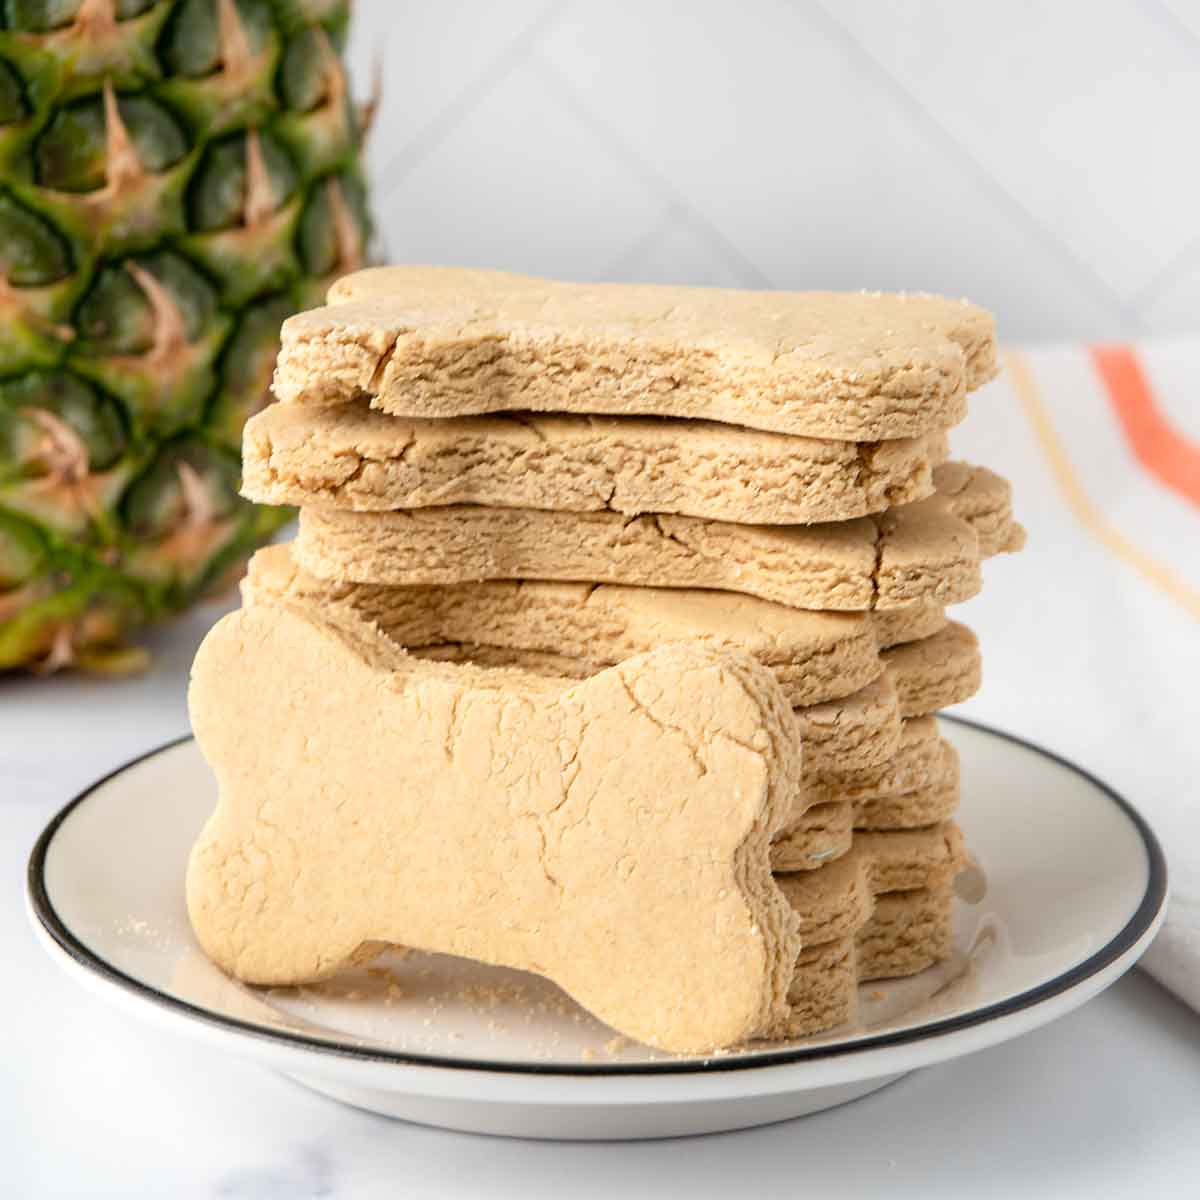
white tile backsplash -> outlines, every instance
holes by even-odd
[[[399,261],[423,261],[496,267],[544,274],[595,277],[627,249],[634,232],[649,228],[662,208],[658,196],[587,130],[537,72],[525,70],[508,75],[382,196],[377,210],[388,255]]]
[[[864,0],[840,0],[837,16],[863,45],[1030,215],[1060,238],[1117,296],[1128,297],[1151,282],[1196,229],[1200,197],[1200,171],[1180,170],[1179,154],[1196,137],[1200,108],[1200,59],[1166,27],[1133,3],[1083,0],[1007,0],[1005,4],[955,3],[950,0],[909,0],[889,6],[895,24],[878,22],[880,6]]]
[[[687,5],[666,0],[504,0],[358,0],[350,56],[358,91],[366,91],[375,55],[384,62],[384,97],[370,149],[375,208],[388,254],[396,260],[476,263],[568,277],[698,282],[738,286],[921,288],[968,295],[998,311],[1004,335],[1014,339],[1105,338],[1200,327],[1200,5],[1180,0],[1055,0],[889,0],[695,0]]]

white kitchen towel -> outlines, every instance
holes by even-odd
[[[1012,479],[1016,512],[1030,532],[1025,552],[987,564],[985,591],[964,610],[983,643],[985,687],[963,712],[1053,749],[1110,783],[1148,818],[1161,839],[1168,862],[1171,899],[1165,926],[1143,962],[1145,969],[1200,1011],[1200,631],[1200,339],[1125,346],[1074,346],[1009,352],[1002,377],[972,397],[970,418],[951,436],[955,456],[985,464]]]

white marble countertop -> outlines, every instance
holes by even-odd
[[[23,871],[30,846],[53,812],[98,775],[186,729],[183,686],[194,645],[218,611],[209,607],[160,636],[153,670],[135,680],[0,680],[0,942],[6,987],[0,990],[0,1151],[6,1196],[221,1197],[288,1200],[310,1197],[590,1196],[674,1194],[729,1197],[753,1188],[758,1195],[938,1196],[1193,1197],[1200,1186],[1200,1140],[1194,1133],[1200,1105],[1200,1020],[1147,978],[1136,972],[1078,1012],[1016,1042],[908,1077],[873,1097],[802,1121],[720,1137],[639,1144],[549,1144],[474,1137],[398,1123],[337,1105],[261,1069],[147,1028],[83,991],[56,968],[36,945],[23,909]],[[985,720],[990,713],[977,702],[970,711]]]

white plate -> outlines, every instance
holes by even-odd
[[[704,1059],[669,1056],[618,1040],[552,986],[532,977],[439,956],[395,956],[315,989],[261,991],[232,983],[204,959],[189,929],[181,890],[187,851],[214,802],[214,783],[193,741],[178,741],[121,768],[72,801],[47,827],[30,857],[28,895],[35,926],[50,953],[82,982],[141,1017],[262,1063],[342,1101],[410,1120],[479,1132],[558,1138],[635,1138],[730,1130],[800,1116],[871,1092],[911,1070],[1000,1043],[1063,1015],[1113,982],[1137,960],[1162,921],[1167,879],[1161,849],[1139,814],[1103,784],[1044,751],[980,727],[945,719],[944,729],[962,755],[964,787],[960,821],[990,880],[984,903],[959,912],[955,960],[907,981],[863,987],[860,1024],[815,1039],[756,1047]]]

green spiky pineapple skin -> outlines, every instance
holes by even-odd
[[[0,618],[0,670],[44,662],[66,630],[76,662],[102,664],[136,627],[175,613],[231,578],[238,564],[288,519],[288,512],[253,506],[239,497],[241,425],[264,402],[283,318],[318,302],[335,275],[358,265],[369,232],[359,163],[362,133],[338,63],[349,17],[346,0],[235,0],[235,40],[216,0],[0,0]],[[113,180],[105,89],[110,89],[134,164],[133,176]],[[148,288],[167,298],[165,320]]]

